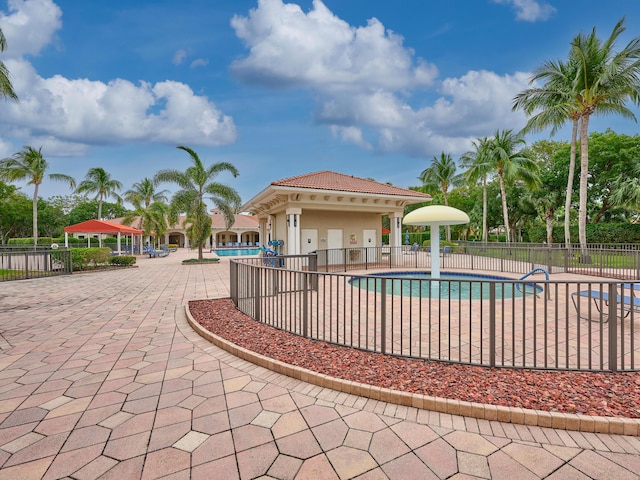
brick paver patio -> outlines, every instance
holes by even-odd
[[[191,299],[228,297],[228,259],[217,265],[181,265],[179,261],[195,254],[180,250],[165,258],[138,257],[138,268],[0,284],[0,479],[154,479],[158,478],[195,479],[273,478],[278,479],[435,479],[439,478],[552,479],[637,479],[640,471],[640,440],[636,437],[559,430],[473,419],[395,405],[327,389],[283,376],[237,358],[202,339],[188,326],[183,306]]]

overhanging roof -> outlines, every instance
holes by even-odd
[[[272,182],[269,186],[242,206],[241,210],[269,214],[286,208],[299,206],[303,208],[320,209],[348,209],[354,211],[367,211],[385,213],[391,211],[397,211],[401,212],[406,205],[430,201],[432,197],[427,194],[349,175],[328,171],[321,171]]]
[[[69,233],[121,233],[131,235],[142,235],[144,231],[128,226],[101,220],[90,220],[73,225],[64,228],[64,232]]]

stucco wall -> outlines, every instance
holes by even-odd
[[[321,238],[327,238],[327,229],[342,229],[343,233],[342,243],[343,247],[359,247],[364,246],[363,239],[363,229],[370,229],[375,230],[379,233],[381,230],[381,216],[375,213],[361,213],[330,211],[320,211],[304,210],[301,216],[301,228],[308,229],[314,228],[318,230],[318,236]],[[318,248],[327,248],[321,241]],[[380,241],[378,238],[378,245]]]

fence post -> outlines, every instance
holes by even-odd
[[[608,322],[608,354],[609,370],[616,373],[618,369],[617,350],[617,306],[618,308],[617,288],[615,283],[610,283],[608,295],[609,295]]]
[[[253,287],[255,320],[261,321],[261,312],[260,301],[261,297],[260,288],[260,274],[262,269],[258,268],[253,268],[254,273],[253,278],[253,283],[252,287]]]
[[[387,279],[382,277],[381,282],[381,303],[380,307],[381,323],[381,353],[386,354],[386,285]]]
[[[309,338],[308,327],[308,302],[309,290],[308,286],[309,282],[309,275],[311,274],[306,273],[302,273],[303,277],[303,289],[302,293],[303,297],[303,326],[302,324],[303,331],[303,335],[305,338]]]
[[[489,285],[490,294],[489,305],[489,333],[490,337],[489,342],[489,361],[490,367],[496,367],[496,317],[495,292],[496,294],[495,282],[491,282]],[[482,334],[480,331],[480,337]],[[482,344],[482,339],[480,339],[480,340]]]

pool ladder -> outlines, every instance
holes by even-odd
[[[525,294],[534,294],[539,297],[545,290],[542,286],[537,284],[531,283],[517,283],[516,288],[521,292]],[[528,277],[534,274],[539,273],[544,273],[546,282],[550,281],[549,280],[549,274],[547,270],[538,266],[520,278],[519,281],[525,280]],[[547,299],[550,299],[547,288]],[[527,286],[531,287],[530,291],[527,290]]]

